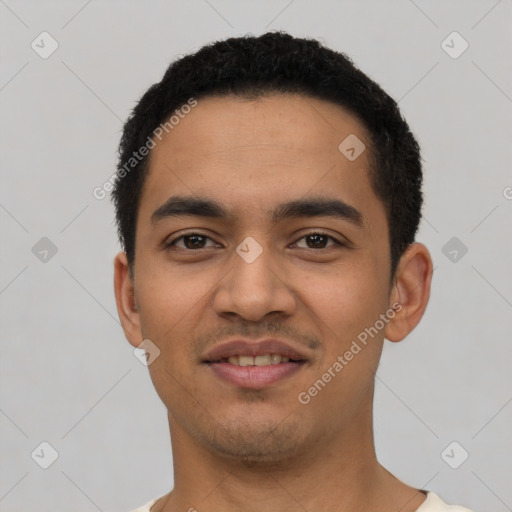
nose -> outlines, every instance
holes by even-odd
[[[213,306],[217,314],[221,316],[229,316],[238,315],[246,320],[256,322],[261,320],[269,313],[280,314],[284,316],[292,315],[296,307],[296,299],[287,282],[287,277],[280,267],[270,248],[265,248],[255,260],[245,259],[234,251],[232,258],[232,269],[224,276],[215,293]]]

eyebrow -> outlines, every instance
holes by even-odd
[[[363,226],[363,214],[354,207],[341,200],[324,197],[314,197],[310,198],[295,200],[281,204],[270,212],[271,219],[276,223],[291,218],[327,216],[347,221],[360,228]],[[220,202],[204,197],[172,196],[153,212],[151,219],[153,224],[170,217],[193,216],[212,218],[224,220],[229,220],[233,218],[233,214],[226,209]]]

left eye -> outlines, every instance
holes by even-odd
[[[210,243],[210,247],[215,245],[214,241],[209,237],[203,234],[197,233],[192,233],[179,236],[165,245],[169,249],[174,246],[180,249],[189,250],[194,250],[206,248],[208,240]],[[303,236],[296,241],[293,245],[300,248],[313,249],[322,249],[336,245],[342,246],[343,244],[327,234],[314,232]],[[298,242],[305,240],[306,246],[300,246]],[[329,246],[328,244],[330,240],[331,244]]]
[[[326,244],[330,239],[333,243],[330,245],[343,245],[332,237],[326,234],[320,233],[310,233],[300,238],[295,244],[296,245],[301,240],[306,240],[307,248],[312,249],[322,249],[328,247]]]

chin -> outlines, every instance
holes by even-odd
[[[255,468],[260,467],[262,470],[277,469],[282,466],[283,468],[289,466],[289,461],[299,456],[302,452],[297,445],[283,446],[272,446],[264,447],[253,445],[240,445],[236,446],[217,443],[209,445],[209,449],[218,455],[232,462],[237,461],[242,465],[249,468]]]
[[[223,429],[220,425],[203,440],[209,450],[231,460],[236,460],[245,465],[253,467],[259,465],[275,465],[300,455],[306,442],[303,432],[299,425],[289,421],[283,421],[282,417],[275,420],[268,419],[263,421],[259,418],[252,422],[247,417],[242,421],[227,421]]]

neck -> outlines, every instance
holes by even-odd
[[[257,512],[309,510],[329,510],[343,512],[352,512],[372,510],[400,510],[404,512],[414,511],[425,499],[424,495],[400,482],[382,467],[377,461],[374,447],[372,423],[372,400],[369,400],[351,424],[344,430],[333,435],[321,435],[313,445],[286,460],[259,462],[246,462],[221,456],[199,443],[169,413],[169,418],[174,466],[174,490],[156,503],[151,512],[197,511],[226,512],[241,510],[248,512]]]

